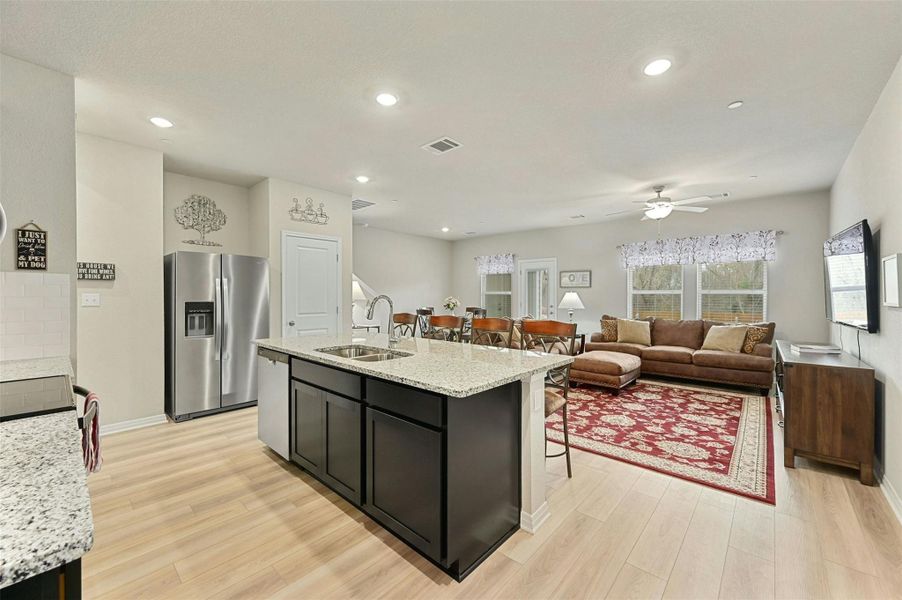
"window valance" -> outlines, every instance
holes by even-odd
[[[505,254],[489,255],[475,257],[477,273],[480,275],[499,274],[508,274],[514,272],[514,255],[510,253]]]
[[[622,267],[627,268],[646,266],[702,264],[761,260],[774,261],[776,256],[775,244],[776,238],[776,230],[763,230],[750,232],[655,240],[626,244],[620,247]]]
[[[855,226],[851,227],[823,243],[825,257],[837,255],[859,254],[864,252],[864,235],[863,225],[859,223]]]

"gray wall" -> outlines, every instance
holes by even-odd
[[[446,296],[451,296],[452,242],[420,236],[397,233],[370,227],[354,226],[354,274],[378,293],[386,293],[392,298],[396,312],[411,312],[422,306],[440,306]]]
[[[829,201],[827,191],[764,198],[714,205],[703,215],[673,214],[662,223],[662,237],[673,237],[770,229],[785,231],[777,240],[777,260],[768,266],[768,319],[776,322],[778,336],[801,340],[825,340],[829,332],[824,313],[822,259],[822,244],[827,232]],[[513,252],[517,259],[557,257],[559,270],[592,269],[592,288],[577,290],[587,309],[574,313],[581,332],[598,331],[598,320],[603,313],[625,315],[627,306],[626,274],[619,264],[618,244],[655,239],[658,232],[654,223],[640,221],[641,214],[608,222],[492,236],[456,241],[453,245],[453,267],[452,290],[467,304],[480,302],[480,285],[473,258],[478,255]],[[694,269],[686,268],[684,282],[684,318],[694,318],[696,311],[696,281]],[[514,313],[517,306],[517,279],[515,274],[513,299]]]
[[[902,139],[902,61],[900,61],[857,140],[831,190],[830,209],[830,231],[836,232],[866,217],[877,241],[880,257],[902,252]],[[880,332],[873,334],[861,334],[861,358],[875,368],[879,382],[878,391],[877,457],[884,470],[883,485],[897,512],[902,519],[902,408],[902,308],[880,307]],[[842,336],[845,347],[857,353],[856,334],[852,329],[842,328]],[[834,341],[839,341],[840,328],[835,326],[832,333]]]
[[[75,285],[76,263],[76,187],[74,81],[73,77],[4,55],[0,55],[0,185],[0,198],[9,220],[9,231],[0,248],[0,271],[15,271],[15,230],[32,219],[48,232],[48,249],[47,272],[70,274],[70,354],[74,363],[76,343]]]

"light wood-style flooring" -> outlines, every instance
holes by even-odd
[[[104,437],[104,470],[89,477],[96,531],[94,548],[83,559],[84,591],[86,599],[185,598],[430,598],[902,598],[902,528],[878,488],[861,486],[851,473],[799,460],[795,471],[776,465],[777,507],[773,507],[584,452],[574,452],[574,479],[566,479],[563,459],[549,459],[547,483],[552,516],[535,536],[519,531],[460,585],[312,478],[278,458],[256,440],[256,409],[248,409],[178,424],[168,424]]]

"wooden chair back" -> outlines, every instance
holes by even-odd
[[[416,314],[410,313],[397,313],[393,315],[393,327],[396,335],[404,337],[412,337],[415,335],[418,318]]]
[[[479,318],[483,318],[487,316],[487,310],[480,307],[470,306],[465,308],[465,312],[464,317],[465,321],[463,331],[463,336],[466,338],[470,333],[473,319]]]
[[[549,320],[538,320],[526,319],[521,322],[522,342],[523,349],[532,350],[555,354],[563,354],[572,356],[576,354],[576,324]],[[561,367],[549,370],[546,379],[546,387],[561,389],[566,400],[569,391],[570,363]]]
[[[472,323],[470,337],[471,344],[478,345],[484,345],[505,348],[509,348],[511,342],[514,322],[510,319],[504,318],[473,318]]]
[[[464,318],[452,315],[431,315],[429,318],[429,329],[424,337],[448,341],[460,341],[461,339],[464,322]]]

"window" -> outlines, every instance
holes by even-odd
[[[482,276],[481,283],[482,306],[486,308],[488,317],[510,317],[512,312],[511,305],[511,295],[512,275],[509,273],[505,274],[487,274]]]
[[[676,319],[682,318],[682,296],[683,286],[682,265],[663,265],[657,266],[634,267],[628,271],[628,312],[631,318],[636,319],[652,316],[661,318]]]
[[[737,322],[748,323],[764,321],[766,317],[767,291],[767,269],[765,261],[750,261],[746,262],[719,263],[703,265],[698,265],[698,314],[701,319],[726,322]]]

